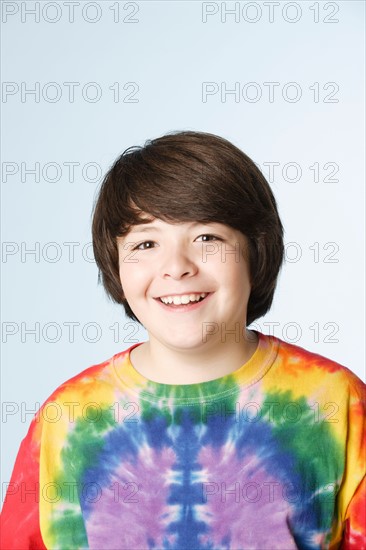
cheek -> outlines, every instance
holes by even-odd
[[[249,267],[248,263],[246,259],[240,251],[234,252],[233,250],[226,253],[223,250],[222,254],[217,254],[212,256],[210,268],[215,270],[218,274],[226,276],[232,278],[249,278]]]
[[[241,257],[239,262],[232,261],[226,268],[222,275],[224,277],[225,283],[229,291],[235,290],[235,294],[237,293],[241,295],[242,297],[249,298],[251,287],[250,281],[249,266]]]
[[[145,293],[149,282],[149,277],[147,269],[141,269],[141,264],[138,262],[130,262],[126,263],[120,264],[119,269],[119,276],[122,287],[125,295],[128,300],[128,297],[132,298]]]

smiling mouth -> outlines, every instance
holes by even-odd
[[[161,303],[172,308],[177,307],[191,306],[195,304],[199,303],[206,299],[211,293],[209,292],[204,292],[202,293],[198,293],[176,296],[170,296],[155,298],[157,300]]]

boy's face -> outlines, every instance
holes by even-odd
[[[246,309],[250,293],[249,265],[246,259],[247,239],[241,232],[221,223],[212,222],[205,224],[194,222],[184,222],[177,224],[171,224],[155,218],[152,222],[132,227],[127,235],[117,238],[119,258],[119,274],[125,296],[133,312],[149,333],[150,340],[154,338],[164,345],[172,349],[191,350],[202,346],[229,342],[238,342],[245,332]],[[189,305],[169,306],[161,302],[160,297],[197,294],[209,293],[200,303],[194,302],[193,307]]]

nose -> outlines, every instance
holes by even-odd
[[[178,244],[175,246],[170,248],[161,264],[160,271],[162,277],[166,278],[170,277],[178,280],[182,277],[192,276],[197,272],[198,268],[196,263],[183,246]]]

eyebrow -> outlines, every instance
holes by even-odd
[[[151,231],[156,231],[160,232],[162,228],[149,224],[138,224],[131,227],[130,233],[137,233]],[[199,225],[206,226],[212,225],[218,222],[211,222],[205,223],[195,221],[197,222],[192,222],[191,227],[195,227]]]

